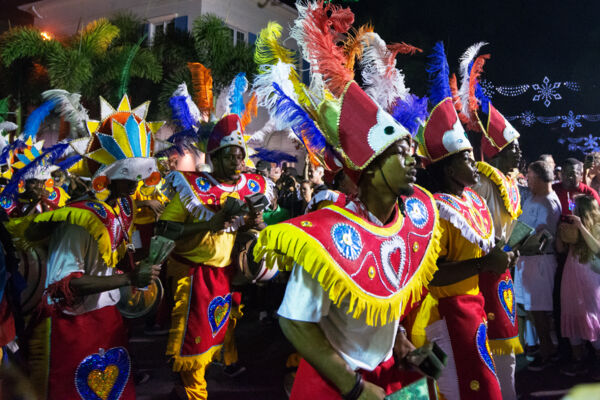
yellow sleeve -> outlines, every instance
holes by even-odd
[[[178,222],[182,223],[188,221],[190,216],[188,211],[181,201],[178,193],[174,198],[169,202],[161,216],[159,220]]]

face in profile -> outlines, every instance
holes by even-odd
[[[413,193],[413,185],[416,181],[416,163],[415,159],[412,155],[412,148],[408,139],[402,139],[391,145],[381,156],[381,161],[379,165],[387,183],[392,191],[399,195],[409,195]]]
[[[461,186],[468,187],[475,185],[479,180],[479,174],[476,166],[476,162],[474,158],[471,150],[466,150],[451,156],[451,160],[446,168],[446,172],[451,179]]]

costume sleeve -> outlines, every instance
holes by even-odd
[[[438,255],[438,260],[445,258],[448,254],[449,238],[450,232],[449,227],[449,223],[447,220],[440,218],[439,221],[442,234],[439,243],[440,247],[440,251]]]
[[[76,225],[65,223],[61,223],[61,225],[54,230],[49,245],[49,253],[47,265],[47,271],[46,286],[59,281],[76,272],[86,273],[86,255],[92,246],[97,246],[91,235],[83,228]]]
[[[173,198],[167,205],[164,210],[160,218],[160,220],[170,221],[184,223],[182,222],[186,222],[189,213],[183,204],[180,199],[179,194],[176,194]]]
[[[283,301],[278,311],[279,315],[285,318],[298,321],[318,323],[322,317],[327,316],[331,303],[327,294],[316,279],[312,278],[310,274],[304,270],[302,266],[295,264],[289,279]]]

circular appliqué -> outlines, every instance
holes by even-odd
[[[253,193],[255,193],[259,192],[260,188],[260,186],[257,181],[250,179],[249,178],[247,185],[248,189]]]
[[[102,218],[106,218],[108,216],[104,207],[97,203],[91,202],[87,202],[85,206],[91,209],[95,212]]]
[[[54,190],[49,194],[48,199],[48,200],[52,201],[56,200],[58,196],[57,191],[56,189],[52,189]]]
[[[1,197],[0,200],[0,205],[3,208],[8,210],[9,209],[13,206],[13,201],[11,198],[7,197]]]
[[[414,225],[418,228],[423,228],[428,221],[429,217],[427,208],[424,203],[420,200],[416,198],[410,198],[405,202],[405,207],[407,214]]]
[[[387,280],[396,290],[400,288],[400,279],[403,273],[406,260],[406,250],[404,241],[400,236],[395,236],[381,244],[380,251],[381,258],[384,274]],[[399,258],[397,264],[392,262],[392,258],[396,253]]]
[[[511,188],[511,192],[512,202],[514,203],[518,203],[518,194],[517,190],[513,185]]]
[[[301,226],[306,227],[311,227],[313,226],[312,222],[308,221],[301,221]]]
[[[480,207],[484,206],[483,205],[481,198],[473,192],[469,191],[466,192],[474,204]]]
[[[203,192],[207,192],[210,188],[210,184],[207,179],[206,179],[203,177],[200,177],[196,178],[196,185],[199,189],[199,190]]]
[[[362,242],[358,231],[353,227],[347,224],[339,223],[333,226],[331,230],[331,235],[334,243],[339,253],[348,260],[356,260],[362,251]]]
[[[129,204],[127,200],[123,199],[121,199],[121,205],[123,213],[128,217],[130,217],[132,212]]]

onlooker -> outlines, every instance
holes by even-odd
[[[593,256],[600,251],[600,206],[591,196],[576,196],[575,201],[574,215],[568,217],[570,223],[577,228],[578,235],[560,235],[557,239],[557,251],[566,250],[568,245],[568,254],[562,278],[561,311],[561,322],[562,334],[570,340],[573,356],[572,362],[560,371],[567,375],[572,376],[586,373],[587,369],[584,359],[584,351],[583,340],[590,341],[596,350],[600,350],[600,275],[592,270],[590,262]]]
[[[561,213],[560,201],[552,189],[552,184],[554,177],[552,166],[543,161],[537,161],[530,164],[527,171],[527,183],[530,194],[524,200],[522,206],[523,211],[518,220],[536,229],[536,234],[520,248],[521,255],[515,267],[515,300],[528,312],[533,321],[540,340],[540,352],[533,362],[529,364],[528,369],[538,372],[548,366],[550,357],[554,351],[550,334],[551,330],[551,320],[548,312],[553,311],[553,300],[552,296],[557,262],[554,254],[554,239],[540,250],[540,243],[542,236],[546,232],[555,237],[557,227]]]
[[[540,161],[543,161],[547,163],[552,171],[554,172],[554,170],[556,167],[555,161],[552,155],[550,154],[541,154],[539,158]]]
[[[574,197],[579,194],[583,194],[594,197],[600,205],[600,198],[595,190],[583,183],[583,163],[575,158],[569,158],[563,163],[562,170],[562,180],[553,185],[553,189],[556,193],[561,203],[562,215],[571,215],[574,205]]]
[[[584,179],[585,183],[597,191],[600,190],[600,152],[595,152],[586,155],[584,165]]]
[[[325,183],[323,179],[324,173],[324,168],[321,166],[315,166],[310,163],[308,170],[307,176],[309,181],[313,187],[313,195],[314,195],[321,191],[329,189]]]

